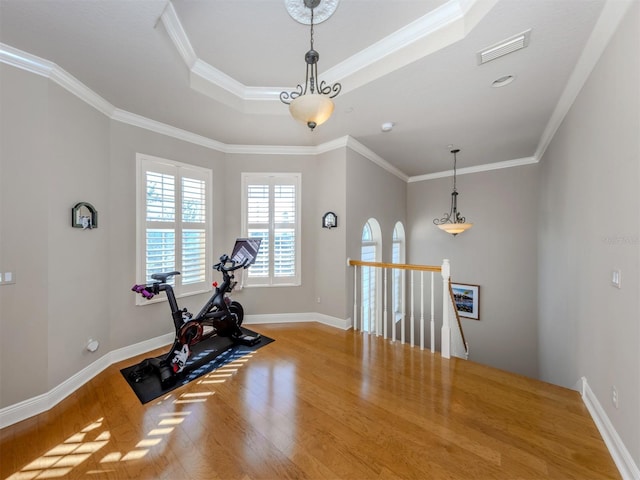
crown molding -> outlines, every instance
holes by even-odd
[[[352,137],[347,137],[347,147],[363,156],[402,180],[406,182],[409,180],[409,177],[401,171]]]
[[[190,70],[194,65],[198,59],[196,54],[184,29],[178,17],[172,2],[169,0],[159,20],[161,21],[164,26],[166,31],[183,60]]]
[[[498,0],[450,0],[441,6],[336,65],[325,72],[323,76],[328,83],[342,82],[345,87],[342,92],[347,93],[447,46],[463,38],[496,4]],[[277,113],[263,103],[279,104],[279,93],[291,88],[247,86],[199,58],[194,50],[171,1],[170,0],[160,19],[191,74],[190,86],[196,90],[241,111],[259,114],[264,113]]]
[[[342,82],[343,86],[342,93],[354,90],[387,74],[448,46],[464,38],[471,30],[496,4],[498,0],[450,0],[439,7],[325,71],[323,75],[328,83]]]
[[[526,165],[535,164],[539,162],[538,158],[534,156],[511,160],[475,166],[456,169],[456,175],[460,175],[477,173],[501,169]],[[412,183],[453,176],[453,170],[447,170],[430,174],[408,177],[408,183]]]
[[[15,67],[47,78],[57,84],[107,116],[111,116],[116,108],[73,76],[54,63],[31,54],[2,43],[0,43],[0,62],[10,65]]]
[[[606,2],[578,61],[545,128],[535,153],[535,157],[541,159],[555,134],[578,95],[623,18],[635,0],[618,0]]]
[[[34,74],[50,78],[52,70],[57,66],[54,63],[13,47],[4,43],[0,43],[0,62],[7,64]]]
[[[102,113],[113,120],[224,153],[231,154],[292,155],[317,155],[341,148],[349,148],[404,181],[410,183],[451,176],[454,172],[448,171],[411,177],[408,176],[374,152],[352,137],[347,135],[315,146],[241,145],[227,144],[138,115],[115,107],[54,63],[2,43],[0,43],[0,62],[13,66],[50,79]],[[537,163],[539,156],[525,158],[466,168],[457,170],[458,174],[474,173]]]
[[[186,142],[222,152],[226,152],[227,147],[224,143],[184,130],[129,112],[119,109],[115,109],[114,113],[109,117],[113,120],[157,133],[163,135],[185,141]]]
[[[138,115],[115,107],[101,97],[65,71],[53,63],[4,44],[0,43],[0,62],[6,63],[13,66],[50,79],[69,91],[113,120],[225,153],[234,154],[316,155],[340,148],[348,147],[406,181],[408,177],[376,154],[349,136],[342,137],[316,146],[241,145],[227,144]]]

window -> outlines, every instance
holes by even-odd
[[[392,280],[393,298],[392,296],[394,320],[397,322],[403,319],[404,312],[405,271],[400,269],[392,269]],[[393,230],[392,243],[392,263],[405,264],[405,238],[404,229],[402,223],[398,222]]]
[[[242,207],[243,219],[243,236],[263,239],[255,264],[247,270],[244,281],[246,286],[263,286],[296,285],[301,284],[300,265],[300,174],[289,173],[283,174],[264,174],[242,173],[243,203]]]
[[[381,290],[381,277],[379,268],[363,267],[361,277],[361,284],[362,326],[362,330],[368,332],[378,332],[380,327],[381,318],[380,314],[381,310],[380,306]],[[363,227],[361,241],[361,260],[369,262],[381,262],[381,232],[379,223],[371,217]]]
[[[144,283],[152,282],[151,275],[155,273],[174,271],[180,271],[181,275],[173,276],[170,282],[178,296],[209,291],[212,273],[210,257],[211,221],[210,205],[212,178],[211,170],[141,154],[137,154],[137,278]]]

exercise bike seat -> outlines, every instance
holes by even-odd
[[[160,282],[161,283],[166,283],[168,279],[169,278],[175,275],[180,275],[180,271],[171,271],[173,272],[158,273],[152,274],[151,277],[152,279]]]

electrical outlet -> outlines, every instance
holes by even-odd
[[[618,392],[616,386],[612,386],[611,390],[611,394],[612,402],[615,408],[618,409],[619,405],[619,401]]]

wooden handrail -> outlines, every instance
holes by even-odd
[[[424,272],[431,272],[431,350],[435,352],[434,291],[434,272],[441,272],[443,283],[442,302],[442,335],[441,351],[444,358],[451,358],[452,335],[458,335],[454,340],[454,356],[467,359],[469,350],[456,305],[451,284],[449,260],[444,259],[441,266],[418,265],[354,260],[347,258],[348,266],[359,267],[376,268],[384,271],[384,291],[383,324],[384,338],[387,339],[387,304],[386,300],[389,293],[387,289],[387,280],[388,270],[402,270],[411,272],[410,279],[410,318],[411,336],[410,343],[414,344],[414,330],[417,320],[414,316],[414,271],[420,272],[420,317],[419,321],[420,331],[420,346],[424,349],[424,306],[423,302],[424,288]],[[357,329],[358,309],[357,299],[358,283],[357,279],[359,270],[354,268],[354,296],[353,309],[354,328]],[[362,309],[360,329],[373,334],[370,314],[367,318],[367,326],[363,327],[366,312]],[[403,307],[401,319],[401,342],[405,344],[405,326],[407,321]],[[379,327],[380,320],[378,311],[375,321],[375,335],[380,335]],[[451,318],[451,307],[455,313],[455,324]],[[394,334],[392,340],[395,340],[395,323],[391,323]],[[459,340],[463,343],[461,351],[459,347]]]
[[[452,283],[450,279],[449,281],[449,289],[450,295],[453,305],[453,310],[454,310],[462,340],[465,347],[465,352],[466,350],[468,355],[468,345],[465,338],[458,310],[456,306],[454,294],[452,287]]]
[[[442,270],[441,266],[413,265],[411,264],[400,264],[381,262],[371,262],[356,260],[349,259],[348,264],[351,266],[365,266],[383,268],[387,268],[409,270],[423,271],[440,272]]]

